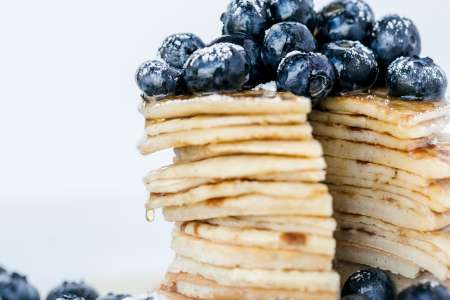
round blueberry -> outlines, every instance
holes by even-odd
[[[364,295],[347,295],[340,299],[342,300],[370,300],[369,298]]]
[[[264,62],[271,71],[276,72],[278,66],[281,61],[288,53],[296,50],[306,52],[310,52],[316,50],[317,44],[312,34],[306,26],[297,22],[282,22],[274,25],[266,32],[263,45],[262,55]]]
[[[53,289],[49,293],[46,299],[49,300],[55,300],[65,295],[72,294],[85,299],[86,300],[96,300],[99,296],[96,290],[90,286],[83,282],[77,282],[65,281]]]
[[[441,100],[445,95],[448,83],[445,72],[429,58],[407,57],[400,57],[389,65],[387,75],[386,82],[390,96],[399,97],[408,100],[418,100],[422,99],[429,100]]]
[[[358,294],[367,296],[371,300],[394,300],[396,295],[395,286],[391,278],[384,271],[373,268],[369,268],[371,269],[361,270],[351,275],[347,280],[344,285],[342,289],[342,296],[353,295]]]
[[[5,270],[2,272],[0,272],[0,299],[5,300],[39,300],[40,298],[39,294],[35,287],[29,284],[25,276],[23,276],[17,273],[9,273]]]
[[[131,297],[130,295],[126,294],[121,294],[109,293],[105,295],[97,298],[97,300],[122,300],[126,298]]]
[[[85,300],[84,298],[74,294],[66,294],[64,295],[63,295],[57,298],[57,300]]]
[[[161,58],[167,63],[171,66],[175,68],[181,69],[191,54],[197,50],[204,47],[205,45],[201,39],[197,36],[191,33],[181,33],[168,36],[163,42],[161,46],[158,51]]]
[[[314,4],[313,0],[273,0],[271,4],[271,13],[275,23],[286,21],[292,21],[299,22],[305,25],[312,31],[314,30],[316,23],[317,17],[314,8]]]
[[[338,92],[344,92],[368,90],[376,82],[379,70],[375,56],[371,50],[358,41],[341,40],[327,44],[323,48],[323,52],[328,58],[330,62],[334,67],[336,75],[336,79],[335,90]]]
[[[357,40],[362,42],[366,42],[375,22],[375,16],[370,6],[362,0],[335,0],[323,8],[318,15],[318,23],[319,37],[322,42],[325,42],[341,40]]]
[[[247,59],[247,55],[243,47],[229,43],[219,43],[196,51],[188,60],[185,65],[184,74],[185,79],[188,89],[193,92],[235,91],[242,88],[247,82],[249,78],[250,65]]]
[[[235,34],[233,35],[224,35],[216,39],[209,44],[212,45],[219,43],[230,43],[238,45],[243,47],[247,55],[247,57],[251,67],[249,80],[246,85],[253,87],[254,86],[264,82],[270,81],[270,79],[267,75],[268,73],[265,68],[264,64],[261,57],[261,45],[249,36],[242,34]]]
[[[232,0],[228,6],[226,12],[221,15],[221,20],[224,25],[224,34],[231,34],[240,33],[252,36],[258,40],[262,39],[264,32],[272,23],[270,12],[269,1],[265,0]]]
[[[295,51],[288,54],[281,62],[278,70],[277,81],[277,87],[282,90],[286,90],[302,96],[310,97],[314,105],[327,96],[332,90],[335,78],[334,71],[326,56],[318,53],[311,52],[307,53],[298,51]]]
[[[416,56],[420,54],[421,50],[421,39],[417,28],[413,22],[409,19],[401,17],[397,15],[389,15],[384,17],[376,23],[371,34],[371,39],[370,46],[376,55],[382,70],[386,70],[390,63],[394,61],[397,58],[403,56]]]
[[[143,63],[138,69],[135,76],[137,84],[142,91],[148,96],[163,96],[180,94],[183,89],[183,85],[182,72],[179,70],[169,66],[167,63],[154,60],[150,60]]]
[[[447,288],[440,284],[436,282],[424,282],[412,286],[407,288],[400,293],[397,300],[450,300],[450,292]]]

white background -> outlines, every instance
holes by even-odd
[[[52,286],[67,278],[76,279],[83,278],[104,290],[113,289],[120,291],[144,291],[151,288],[164,271],[172,256],[169,247],[170,226],[160,219],[152,224],[145,223],[143,205],[147,195],[140,180],[146,172],[168,163],[171,155],[168,151],[144,158],[135,150],[135,144],[142,131],[143,120],[136,110],[139,94],[133,78],[136,67],[143,61],[154,57],[159,44],[165,36],[177,32],[195,32],[207,42],[219,35],[219,16],[226,6],[227,0],[146,0],[85,0],[73,1],[51,0],[1,0],[0,13],[0,265],[25,272],[44,293]],[[422,34],[423,54],[432,57],[450,74],[449,36],[450,2],[445,0],[412,1],[406,0],[371,0],[370,2],[378,16],[394,12],[410,17],[415,21]],[[325,2],[317,1],[317,8]]]

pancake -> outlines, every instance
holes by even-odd
[[[146,177],[146,182],[159,179],[190,178],[218,178],[222,179],[237,178],[245,178],[257,175],[262,175],[278,173],[306,171],[319,171],[325,168],[325,162],[323,158],[301,158],[285,157],[265,155],[234,155],[222,157],[212,158],[194,162],[172,165],[155,171],[151,171]]]
[[[350,127],[342,125],[322,123],[323,122],[310,122],[313,127],[313,132],[315,136],[325,137],[350,141],[371,144],[404,151],[411,151],[416,149],[425,147],[433,140],[433,136],[415,139],[399,139],[387,134],[377,132],[354,127]]]
[[[396,255],[393,255],[376,249],[352,243],[342,242],[338,243],[336,258],[342,261],[346,261],[354,263],[362,264],[392,272],[392,273],[401,275],[408,278],[416,278],[420,272],[420,267],[415,264]]]
[[[337,292],[339,289],[339,276],[334,271],[294,271],[249,269],[237,268],[223,268],[202,263],[200,263],[188,258],[177,256],[175,260],[169,268],[169,273],[187,273],[200,276],[216,282],[220,285],[226,286],[248,288],[263,288],[295,290],[307,292]]]
[[[312,138],[312,127],[308,124],[299,124],[297,125],[268,125],[264,126],[260,125],[238,126],[231,127],[200,129],[195,129],[146,137],[138,144],[138,148],[142,154],[149,154],[161,150],[172,148],[176,148],[195,145],[203,145],[215,143],[264,139],[273,140],[308,140]]]
[[[185,162],[205,159],[212,157],[235,154],[245,154],[280,155],[288,156],[309,157],[317,158],[323,156],[322,148],[319,142],[312,140],[298,141],[257,140],[253,141],[235,142],[228,143],[212,144],[201,146],[191,146],[175,149],[176,156],[174,160],[176,162]]]
[[[158,292],[153,295],[154,300],[195,300],[194,298],[190,298],[181,294],[169,291],[170,290],[165,290],[165,288],[163,286]]]
[[[326,193],[325,194],[307,198],[283,197],[272,197],[253,194],[234,197],[213,199],[194,204],[178,206],[165,207],[163,211],[165,217],[167,221],[181,221],[202,220],[214,218],[233,216],[252,216],[276,214],[285,215],[326,216],[332,216],[332,200],[330,194]]]
[[[182,294],[187,295],[196,299],[229,299],[252,300],[277,300],[281,299],[298,300],[334,300],[338,298],[337,292],[318,292],[314,293],[308,292],[302,292],[294,290],[284,290],[278,289],[239,287],[223,286],[218,284],[214,281],[208,280],[203,277],[186,273],[168,273],[166,276],[166,284]]]
[[[320,103],[320,106],[323,110],[338,113],[353,115],[361,115],[381,121],[395,124],[398,126],[414,126],[418,124],[450,115],[450,103],[443,101],[408,101],[393,99],[389,99],[386,97],[374,95],[356,95],[352,96],[341,96],[328,98]]]
[[[265,215],[267,216],[248,216],[236,217],[218,218],[206,220],[208,223],[221,226],[236,228],[240,230],[245,229],[256,229],[276,231],[282,232],[297,233],[318,235],[328,237],[332,237],[332,233],[336,228],[336,222],[333,218],[327,217],[288,216]]]
[[[268,125],[273,125],[302,124],[306,122],[306,114],[284,114],[282,115],[242,115],[220,116],[210,116],[206,115],[187,118],[183,118],[164,120],[146,120],[145,129],[148,136],[156,136],[162,134],[173,133],[198,129],[220,128],[237,126],[254,125],[259,125],[263,126]]]
[[[402,227],[422,231],[429,231],[438,230],[450,225],[450,212],[441,214],[435,213],[426,207],[416,202],[398,197],[392,198],[379,191],[375,191],[368,189],[356,188],[345,186],[337,186],[329,185],[331,195],[333,196],[335,210],[339,212],[368,216]]]
[[[316,137],[321,143],[326,155],[335,157],[358,160],[387,166],[407,171],[424,177],[430,179],[441,179],[450,177],[450,149],[449,145],[446,141],[437,145],[431,145],[427,147],[408,152],[399,151],[378,146],[321,137]]]
[[[232,181],[224,181],[212,184],[203,185],[192,189],[172,194],[161,194],[151,193],[149,203],[151,208],[157,208],[171,206],[176,206],[192,204],[212,199],[241,196],[239,195],[257,194],[275,197],[295,197],[304,198],[327,193],[328,189],[324,184],[301,183],[287,182],[267,182],[249,181],[236,180]]]
[[[250,227],[244,228],[223,226],[193,221],[195,222],[178,223],[175,230],[185,234],[219,243],[240,246],[245,246],[262,248],[267,249],[272,249],[293,250],[308,253],[313,253],[331,256],[334,256],[335,250],[335,241],[331,236],[333,230],[329,230],[329,237],[303,232],[285,232],[272,230],[251,228]]]
[[[245,91],[241,93],[225,94],[216,94],[201,96],[188,96],[170,97],[157,101],[153,98],[143,101],[139,109],[146,119],[168,119],[201,115],[269,115],[292,114],[306,114],[310,112],[311,108],[310,100],[306,98],[296,96],[288,92]]]
[[[260,269],[265,270],[285,270],[328,271],[332,269],[332,264],[333,256],[291,250],[273,249],[269,249],[247,246],[239,246],[212,241],[180,233],[174,233],[172,240],[172,249],[178,255],[189,258],[198,262],[226,268]]]
[[[368,162],[350,159],[346,159],[329,156],[325,156],[327,167],[327,173],[333,175],[352,177],[359,177],[368,180],[390,183],[412,189],[416,188],[425,189],[440,182],[440,180],[427,179],[419,175],[402,170],[378,164],[368,163]],[[446,189],[446,186],[441,187]],[[442,180],[444,183],[446,180]]]
[[[155,193],[175,193],[191,189],[206,184],[216,183],[224,179],[216,178],[186,178],[164,179],[151,180],[145,177],[144,182],[148,190]],[[263,182],[268,181],[291,182],[306,182],[313,183],[320,182],[325,180],[325,171],[319,170],[314,171],[306,170],[305,171],[293,172],[275,173],[259,175],[247,176],[240,178],[229,178],[231,179],[254,180],[262,181]]]
[[[407,126],[391,123],[381,121],[360,115],[351,115],[343,113],[336,113],[324,111],[314,110],[308,117],[310,121],[315,121],[324,123],[345,125],[345,126],[370,130],[376,132],[388,134],[399,139],[407,140],[408,139],[418,139],[435,135],[441,132],[446,127],[450,120],[450,117],[447,116],[434,119],[411,126]]]
[[[388,238],[363,230],[356,230],[351,228],[349,229],[341,229],[337,231],[335,235],[338,243],[342,242],[352,243],[379,250],[392,255],[398,255],[400,252],[402,258],[415,264],[422,269],[428,271],[441,280],[445,280],[450,278],[450,271],[447,263],[441,261],[432,255],[417,247],[408,244],[402,241],[396,240],[389,237]]]
[[[424,232],[412,230],[395,226],[377,219],[363,216],[349,214],[335,213],[335,217],[339,222],[339,227],[342,229],[348,229],[350,228],[369,232],[395,240],[404,242],[419,248],[437,258],[445,264],[450,265],[450,252],[447,251],[450,249],[450,228],[436,231]]]
[[[443,213],[450,210],[450,198],[446,197],[448,195],[441,195],[444,197],[433,197],[433,195],[425,195],[419,192],[416,192],[410,189],[393,185],[363,179],[356,177],[351,177],[331,175],[327,175],[327,179],[326,182],[336,185],[342,185],[365,188],[384,192],[382,197],[389,197],[395,200],[399,196],[403,198],[407,198],[425,205],[436,212]]]

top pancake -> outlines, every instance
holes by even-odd
[[[172,97],[157,101],[152,98],[142,103],[140,110],[146,119],[166,119],[186,117],[201,115],[256,115],[279,114],[291,114],[296,113],[305,114],[310,112],[311,108],[311,104],[309,99],[303,97],[299,97],[287,92],[272,92],[261,90],[253,90],[239,93],[227,94],[217,94],[197,96]]]
[[[333,97],[321,102],[320,106],[323,110],[352,115],[361,115],[382,121],[397,124],[403,126],[413,126],[431,120],[447,116],[450,114],[450,104],[444,101],[437,102],[423,101],[408,101],[388,98],[376,95],[354,95],[350,96],[343,96]]]

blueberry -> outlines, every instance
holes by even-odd
[[[396,294],[395,290],[395,286],[391,278],[384,271],[373,268],[369,268],[371,269],[361,270],[351,275],[347,280],[344,285],[342,289],[342,296],[353,295],[358,294],[367,296],[371,300],[391,300],[395,299]]]
[[[105,295],[97,298],[97,300],[122,300],[131,296],[127,294],[121,294],[109,293]]]
[[[407,57],[400,57],[389,65],[387,75],[386,82],[390,96],[399,97],[408,100],[417,100],[421,99],[430,100],[441,100],[445,95],[448,83],[445,72],[429,58]]]
[[[264,64],[261,57],[261,45],[249,36],[242,34],[236,34],[232,35],[224,35],[216,39],[209,44],[211,45],[225,42],[235,44],[243,47],[247,55],[247,57],[251,67],[250,74],[250,78],[246,85],[253,87],[254,86],[267,81],[271,81],[267,74]]]
[[[401,17],[397,15],[389,15],[384,17],[376,23],[371,34],[371,39],[370,46],[376,55],[382,70],[386,70],[390,63],[394,61],[397,58],[403,56],[416,56],[420,54],[421,50],[421,39],[417,28],[413,22],[409,19]]]
[[[201,39],[195,35],[191,33],[182,33],[178,34],[174,34],[167,37],[163,42],[161,46],[158,51],[161,58],[167,63],[171,66],[175,68],[181,69],[191,54],[197,50],[204,47],[205,45]]]
[[[317,16],[314,10],[314,4],[313,0],[273,0],[271,4],[271,14],[276,24],[283,21],[292,21],[299,22],[305,25],[312,31],[314,30],[316,23]]]
[[[376,81],[379,71],[377,62],[375,56],[371,50],[358,41],[341,40],[327,44],[323,47],[323,52],[328,58],[330,62],[334,67],[336,75],[336,80],[335,91],[340,92],[361,91],[369,89]]]
[[[366,42],[375,22],[375,16],[370,6],[365,2],[361,0],[335,0],[323,8],[318,15],[318,33],[322,42],[326,42],[346,39],[347,40],[357,40],[362,42]]]
[[[258,40],[262,39],[264,32],[272,23],[270,12],[270,3],[266,0],[232,0],[228,6],[226,12],[221,15],[221,20],[224,25],[224,34],[231,34],[240,33],[252,36]]]
[[[296,50],[306,52],[310,52],[316,50],[317,46],[316,42],[312,34],[306,26],[297,22],[282,22],[274,25],[266,32],[263,45],[262,56],[267,67],[275,73],[281,60],[290,52]]]
[[[35,287],[29,284],[26,277],[14,272],[9,274],[4,268],[0,275],[0,299],[5,300],[39,300],[40,298],[39,294]]]
[[[57,300],[85,300],[84,298],[74,294],[65,294],[57,298]]]
[[[424,282],[412,286],[402,291],[398,296],[398,300],[450,300],[450,292],[447,288],[442,285],[438,283],[430,282]]]
[[[343,300],[370,300],[369,298],[364,295],[348,295],[346,296],[340,299]]]
[[[55,300],[65,295],[72,294],[85,299],[86,300],[96,300],[99,296],[96,290],[90,286],[83,282],[65,281],[50,291],[46,299],[49,300]]]
[[[174,95],[182,93],[184,84],[182,76],[182,71],[169,66],[167,63],[154,60],[150,60],[143,63],[138,69],[135,76],[139,88],[148,96],[161,96]]]
[[[232,91],[241,89],[249,79],[250,65],[247,59],[247,55],[243,47],[229,43],[219,43],[196,51],[188,60],[185,65],[185,79],[188,89],[192,92]]]
[[[331,91],[333,87],[335,77],[333,68],[326,56],[318,53],[306,53],[298,51],[295,51],[288,54],[281,62],[278,70],[277,87],[280,89],[290,91],[298,95],[310,97],[312,100],[314,105],[327,96]]]

